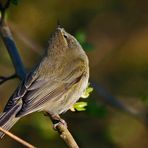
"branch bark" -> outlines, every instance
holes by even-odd
[[[23,64],[21,59],[17,48],[12,35],[10,30],[8,26],[3,22],[2,22],[0,26],[0,34],[7,49],[10,56],[16,72],[16,74],[21,80],[24,79],[25,75],[26,77],[26,72]]]
[[[8,0],[0,2],[0,10],[1,14],[0,23],[0,34],[6,47],[8,52],[10,56],[16,72],[16,75],[21,79],[23,79],[24,78],[26,74],[24,66],[21,59],[17,48],[11,32],[8,26],[6,25],[5,20],[5,15],[6,11],[9,7],[10,3],[10,0]]]
[[[32,145],[18,137],[8,131],[7,131],[0,127],[0,131],[4,133],[16,141],[29,148],[34,148],[36,147]]]
[[[61,138],[62,138],[69,148],[79,148],[79,147],[73,137],[69,131],[66,126],[61,123],[59,123],[56,128],[56,129],[59,133]]]
[[[17,77],[17,75],[15,74],[12,75],[7,77],[1,76],[0,77],[0,86],[2,84],[6,81]]]

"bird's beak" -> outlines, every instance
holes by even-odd
[[[66,33],[64,29],[58,26],[56,29],[57,35],[59,38],[61,43],[66,46],[68,45],[67,41],[65,37],[65,33]]]

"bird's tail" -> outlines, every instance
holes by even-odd
[[[20,118],[21,117],[16,117],[16,115],[20,109],[21,107],[20,103],[17,103],[17,104],[13,106],[10,110],[1,114],[0,115],[0,127],[3,128],[3,129],[9,131],[7,130],[11,130],[10,129]],[[0,131],[0,138],[2,138],[5,134],[4,133]]]

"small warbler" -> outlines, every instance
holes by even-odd
[[[65,112],[72,107],[75,102],[80,98],[87,86],[89,77],[89,66],[88,59],[86,54],[79,43],[75,38],[75,37],[66,32],[63,28],[57,26],[55,33],[51,37],[48,48],[45,53],[41,60],[33,70],[27,74],[26,78],[24,79],[10,98],[7,103],[2,114],[0,116],[0,125],[3,129],[8,130],[21,118],[28,114],[38,111],[42,111],[46,112],[60,121],[62,119],[58,115]],[[0,132],[0,137],[3,137],[4,133]]]

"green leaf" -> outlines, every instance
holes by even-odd
[[[86,39],[86,35],[85,31],[81,30],[79,31],[77,31],[75,35],[76,38],[82,46],[85,51],[90,51],[94,49],[94,46],[92,44],[88,43]]]
[[[80,31],[76,32],[75,36],[76,38],[80,43],[81,44],[82,44],[86,42],[86,35],[84,31]]]
[[[82,48],[83,47],[85,51],[90,51],[94,49],[94,46],[91,44],[87,42],[86,42],[82,44]]]
[[[87,106],[87,102],[78,102],[74,104],[73,107],[75,110],[80,111],[85,111],[87,109],[85,107]]]
[[[89,85],[91,84],[88,84],[88,86],[82,95],[81,98],[88,98],[93,90],[94,89],[90,86]]]

